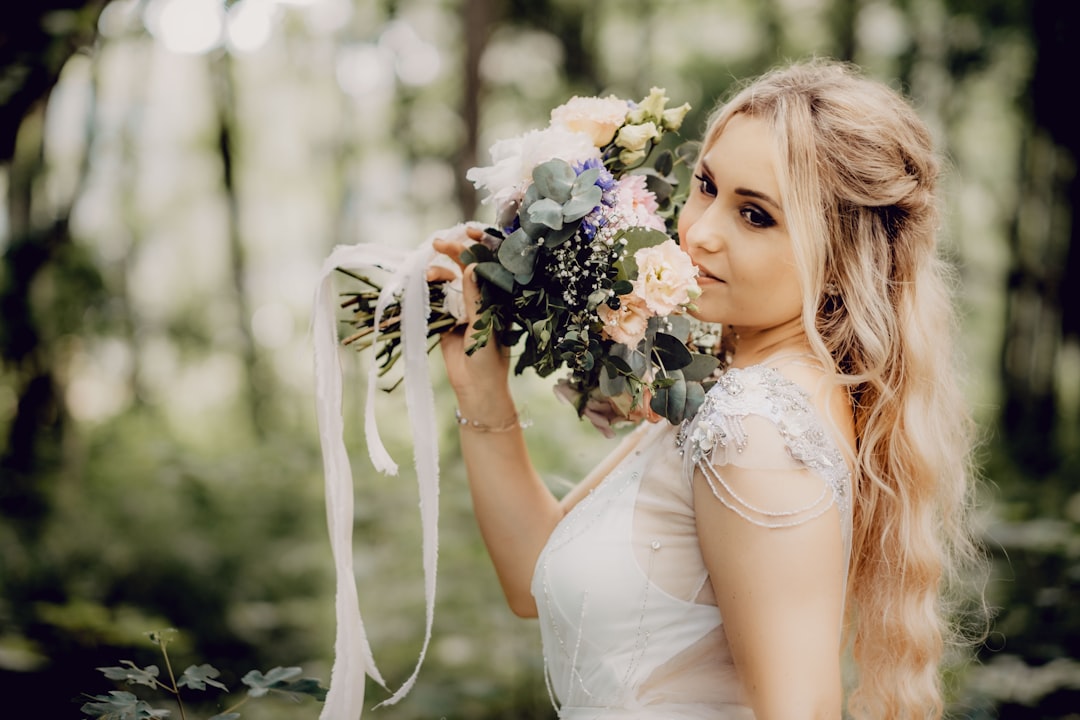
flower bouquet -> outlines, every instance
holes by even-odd
[[[466,264],[475,263],[482,299],[472,331],[469,353],[491,341],[519,349],[514,373],[530,368],[543,377],[565,367],[570,373],[557,390],[573,401],[580,417],[599,402],[609,402],[617,418],[648,404],[652,411],[676,424],[696,413],[719,361],[712,352],[716,336],[697,331],[686,312],[700,292],[695,279],[698,270],[674,238],[675,219],[687,192],[680,181],[696,150],[692,145],[663,142],[678,130],[690,106],[668,108],[665,91],[655,88],[638,104],[617,98],[576,97],[552,111],[549,127],[496,143],[491,149],[492,166],[472,168],[466,175],[494,206],[496,221],[460,258]],[[383,287],[370,276],[349,272],[364,287],[346,295],[356,329],[344,342],[362,348],[375,345],[381,374],[393,367],[401,355],[401,296],[386,299]],[[460,325],[465,317],[459,279],[428,283],[427,349],[434,347],[441,333]]]

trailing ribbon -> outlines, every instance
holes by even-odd
[[[436,585],[439,475],[434,396],[427,369],[427,320],[430,308],[426,271],[436,253],[431,244],[435,238],[464,234],[465,224],[435,234],[413,251],[371,244],[336,247],[324,262],[315,299],[313,321],[317,416],[324,467],[327,520],[336,575],[335,613],[337,626],[329,690],[320,719],[325,720],[357,720],[362,714],[366,675],[387,688],[373,658],[360,612],[353,566],[352,534],[354,517],[354,498],[351,467],[345,446],[342,407],[342,370],[337,325],[338,304],[333,288],[332,276],[337,268],[363,272],[379,270],[393,274],[381,291],[375,307],[372,345],[376,343],[384,311],[397,297],[401,306],[401,348],[404,365],[404,382],[419,490],[426,611],[425,637],[414,672],[397,691],[379,705],[394,704],[404,697],[415,683],[431,640]],[[378,367],[373,361],[369,370],[364,422],[369,459],[378,471],[393,475],[399,470],[383,444],[378,431],[374,405]]]

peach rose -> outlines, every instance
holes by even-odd
[[[645,337],[649,318],[651,314],[642,300],[631,293],[620,297],[621,304],[619,309],[612,309],[605,302],[598,306],[597,311],[599,316],[603,323],[603,334],[614,341],[634,348]]]
[[[566,103],[551,111],[551,124],[562,126],[569,130],[589,135],[596,147],[602,147],[610,143],[619,127],[623,124],[628,110],[628,102],[612,95],[605,98],[574,96]]]

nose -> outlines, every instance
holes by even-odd
[[[717,203],[712,203],[700,213],[693,217],[686,218],[687,222],[683,228],[681,235],[686,244],[686,250],[692,254],[699,253],[715,253],[723,249],[725,245],[725,233],[720,213],[717,208]]]

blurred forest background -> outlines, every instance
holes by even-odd
[[[977,660],[949,673],[953,718],[1080,718],[1080,278],[1076,222],[1080,122],[1074,116],[1078,2],[1055,0],[38,0],[4,5],[0,18],[0,706],[37,718],[79,717],[80,694],[112,690],[96,666],[159,662],[143,631],[175,626],[174,664],[213,663],[231,687],[247,669],[293,664],[327,681],[332,648],[333,594],[314,413],[309,317],[319,266],[333,245],[361,240],[415,245],[432,230],[484,213],[463,176],[494,140],[546,123],[548,110],[574,93],[642,96],[655,84],[696,109],[683,128],[694,136],[714,101],[736,80],[788,59],[825,55],[852,60],[911,96],[947,154],[945,240],[963,281],[965,384],[982,428],[985,534],[996,569],[987,594],[998,615]],[[551,718],[535,625],[507,611],[474,526],[454,441],[451,404],[438,360],[432,363],[442,415],[442,558],[433,646],[415,690],[402,704],[371,713],[382,718]],[[423,601],[416,491],[405,428],[382,424],[403,475],[382,477],[367,464],[358,412],[365,361],[348,353],[347,419],[357,484],[357,572],[361,605],[382,671],[394,688],[410,674],[422,639]],[[526,375],[515,380],[536,423],[527,436],[547,478],[558,487],[579,477],[611,446],[554,399],[547,384]],[[265,703],[245,717],[318,717],[314,701],[299,706]],[[400,416],[401,396],[379,399],[384,416]],[[368,706],[387,695],[371,684]]]

